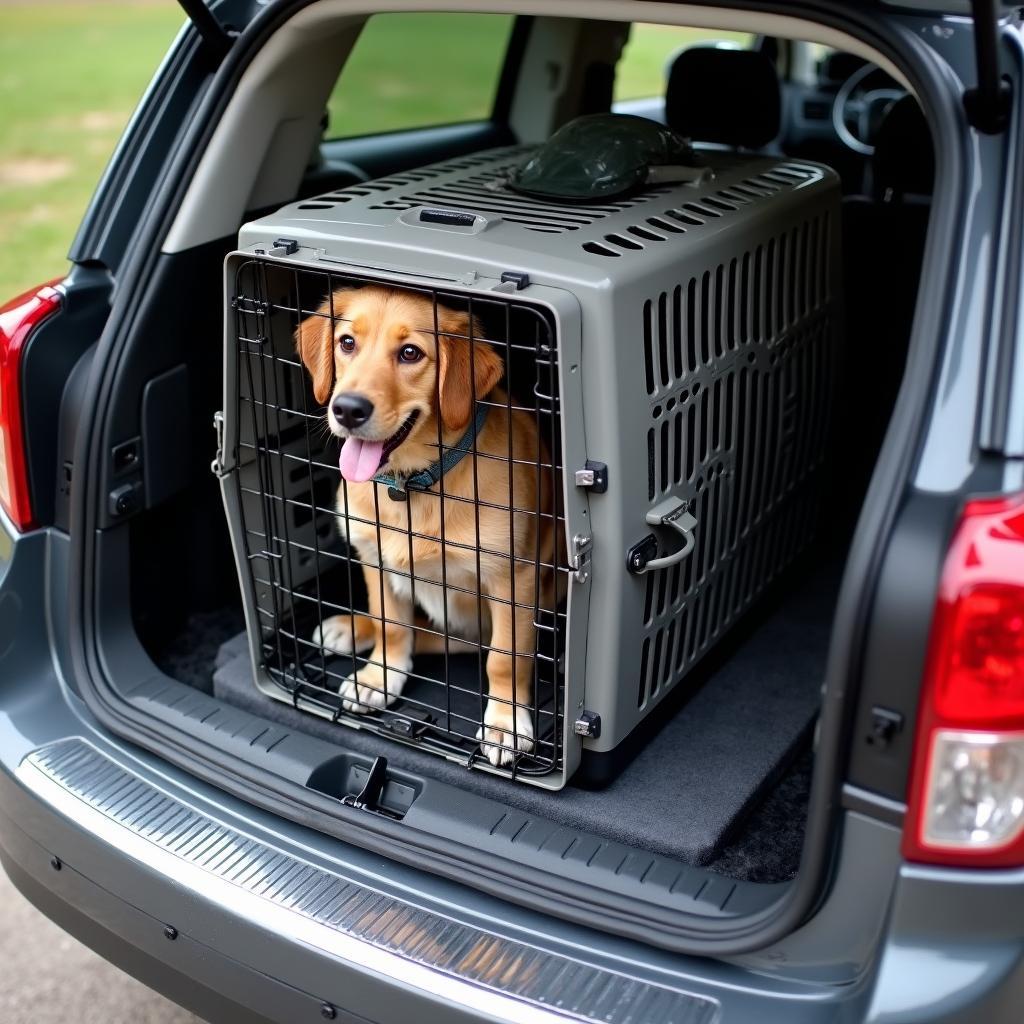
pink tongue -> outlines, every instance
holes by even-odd
[[[343,477],[349,482],[365,482],[372,478],[380,466],[384,445],[384,441],[366,441],[358,438],[350,437],[344,443],[341,449],[339,461],[339,468]]]

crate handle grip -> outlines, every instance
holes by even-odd
[[[645,518],[648,525],[671,527],[683,537],[683,546],[678,550],[666,556],[649,560],[642,566],[635,569],[638,574],[653,570],[668,568],[680,562],[691,554],[695,545],[694,529],[698,522],[689,510],[688,503],[680,499],[670,498],[648,511]]]

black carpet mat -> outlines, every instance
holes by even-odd
[[[696,865],[706,865],[732,877],[774,882],[794,875],[798,863],[810,772],[810,756],[796,757],[807,747],[810,729],[818,709],[836,588],[836,572],[823,571],[788,592],[776,611],[766,617],[728,660],[712,674],[697,694],[675,714],[610,785],[600,791],[569,786],[556,793],[475,771],[373,734],[329,722],[264,696],[255,688],[243,635],[223,646],[214,678],[214,694],[228,703],[371,756],[380,754],[407,771],[432,777],[572,827]],[[759,801],[760,806],[742,833],[738,826]]]
[[[760,803],[756,801],[747,818],[740,820],[733,836],[706,866],[715,872],[731,878],[764,883],[788,881],[796,876],[802,852],[813,765],[813,756],[809,742],[803,746],[779,780],[767,788],[767,794]]]
[[[154,659],[160,670],[170,677],[209,694],[213,693],[213,677],[221,647],[245,628],[244,617],[240,608],[224,608],[209,612],[194,613],[188,617],[184,630],[163,650]]]

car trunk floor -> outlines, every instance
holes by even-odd
[[[571,784],[556,793],[474,770],[369,732],[335,724],[264,696],[255,686],[244,632],[221,644],[213,674],[213,695],[222,701],[368,756],[384,755],[395,768],[446,783],[573,828],[691,864],[711,867],[732,877],[775,882],[792,876],[799,858],[810,773],[808,737],[819,706],[839,567],[820,562],[787,586],[727,658],[708,672],[701,688],[652,735],[622,772],[604,789],[587,789]],[[208,634],[228,620],[192,619],[189,623]],[[738,827],[754,808],[745,830]]]

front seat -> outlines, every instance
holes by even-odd
[[[771,146],[781,131],[781,93],[777,71],[769,58],[759,51],[735,50],[704,46],[687,49],[676,58],[670,69],[665,98],[665,121],[672,129],[696,142],[714,143],[750,150],[762,150]]]

